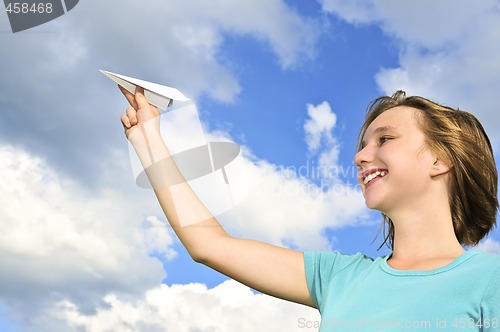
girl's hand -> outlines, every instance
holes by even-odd
[[[144,89],[140,87],[137,87],[134,95],[119,85],[119,88],[126,98],[130,105],[126,110],[126,113],[121,116],[121,121],[125,130],[126,137],[129,138],[132,132],[149,121],[148,128],[157,131],[159,134],[159,119],[160,113],[156,107],[148,103],[144,95]]]

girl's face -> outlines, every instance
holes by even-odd
[[[366,203],[369,208],[378,210],[390,217],[395,210],[408,209],[422,209],[421,205],[429,193],[429,186],[432,180],[432,167],[437,159],[427,146],[424,135],[418,125],[416,117],[419,110],[404,106],[398,106],[390,109],[379,115],[368,127],[363,138],[363,147],[355,156],[354,160],[359,168],[358,178]]]

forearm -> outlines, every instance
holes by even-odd
[[[147,122],[144,126],[139,127],[130,135],[129,139],[133,145],[139,157],[160,204],[171,226],[192,257],[197,261],[205,259],[211,244],[222,236],[228,236],[217,221],[196,195],[176,165],[167,147],[163,141],[158,131],[154,129],[155,124]]]

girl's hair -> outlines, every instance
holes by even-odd
[[[400,90],[391,96],[384,96],[376,99],[369,105],[365,121],[360,131],[358,139],[358,151],[362,149],[362,140],[367,129],[377,116],[389,109],[399,106],[406,106],[419,110],[420,116],[416,117],[418,124],[425,136],[427,144],[438,157],[452,165],[450,173],[449,199],[455,236],[462,245],[475,245],[492,230],[496,222],[496,215],[499,205],[497,195],[497,187],[498,175],[490,141],[484,129],[478,120],[470,113],[438,104],[425,98],[416,96],[406,97],[405,92]],[[388,231],[381,246],[386,244],[392,249],[394,242],[394,224],[388,216],[383,215],[384,219],[383,227],[388,226]]]

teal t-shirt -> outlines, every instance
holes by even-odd
[[[469,250],[449,264],[440,268],[426,271],[406,270],[395,270],[386,263],[390,255],[373,259],[362,254],[346,255],[339,252],[305,252],[304,257],[307,282],[310,293],[321,314],[320,331],[440,331],[500,331],[500,256],[491,255],[475,250]]]

